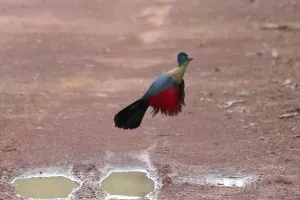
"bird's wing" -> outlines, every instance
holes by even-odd
[[[177,85],[175,77],[169,74],[163,74],[156,78],[147,91],[142,98],[146,100],[148,100],[151,96],[155,96],[155,95],[160,93],[164,91],[169,88],[173,88],[177,90],[178,90],[178,85]]]
[[[153,116],[160,112],[165,115],[174,116],[178,114],[181,110],[182,105],[184,105],[184,98],[185,94],[184,89],[184,83],[183,79],[182,82],[178,85],[174,76],[170,74],[163,74],[156,79],[149,88],[147,92],[145,93],[144,98],[144,99],[148,101],[149,105],[153,107]]]

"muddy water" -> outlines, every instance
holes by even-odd
[[[131,197],[144,197],[155,189],[155,184],[153,180],[147,177],[147,174],[143,172],[135,171],[131,171],[127,172],[111,172],[101,183],[101,188],[105,191],[111,195],[117,195]],[[142,198],[139,200],[148,200],[143,198]],[[114,198],[113,197],[109,200],[113,200]],[[128,198],[124,197],[125,200]]]
[[[22,179],[16,179],[13,183],[13,185],[15,189],[17,194],[27,197],[32,198],[44,199],[51,198],[66,198],[72,193],[73,189],[79,188],[79,184],[69,179],[62,176],[59,176],[55,177],[38,177]]]
[[[124,198],[125,199],[121,198],[123,199],[118,198],[120,199],[110,198],[107,200],[132,200],[132,199]],[[134,199],[135,200],[151,200],[148,198],[137,198],[139,199]]]
[[[107,199],[110,200],[132,200],[132,199],[128,199],[124,198],[126,199]],[[145,197],[146,198],[137,199],[133,199],[135,200],[150,200],[150,199]]]

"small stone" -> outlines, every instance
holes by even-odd
[[[224,90],[223,89],[222,94],[228,94],[229,93],[228,90]]]
[[[281,25],[273,23],[266,23],[261,27],[264,29],[275,29],[284,30],[288,28],[288,26],[286,25]]]
[[[162,181],[164,186],[167,185],[171,184],[172,182],[172,180],[170,176],[166,175],[165,175],[163,179],[163,181]]]
[[[272,49],[272,53],[271,53],[273,58],[278,59],[279,57],[279,56],[276,50],[274,49]]]
[[[291,79],[286,79],[283,84],[285,86],[291,84],[292,80],[291,82]]]
[[[290,118],[298,115],[300,113],[298,112],[293,112],[289,113],[283,114],[278,117],[280,119],[286,118]]]
[[[215,67],[215,72],[221,72],[221,69],[217,67]]]

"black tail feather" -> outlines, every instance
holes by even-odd
[[[139,99],[123,109],[116,114],[114,118],[115,126],[116,127],[123,129],[134,129],[140,126],[141,123],[145,113],[147,111],[149,104],[143,100],[141,99]]]

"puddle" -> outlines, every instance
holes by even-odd
[[[133,199],[125,198],[119,197],[121,198],[110,198],[107,200],[131,200]],[[146,198],[139,198],[133,200],[149,200],[151,199],[144,197]]]
[[[256,180],[254,177],[248,176],[232,176],[224,177],[217,175],[208,175],[205,177],[199,177],[198,179],[190,178],[177,178],[177,181],[182,182],[187,182],[195,184],[206,185],[222,186],[229,187],[246,187],[252,183]]]
[[[220,178],[214,177],[207,177],[206,182],[211,185],[221,186],[230,187],[245,187],[252,182],[252,178],[248,177],[238,176],[232,176],[228,177],[218,177]]]
[[[80,186],[78,183],[67,178],[62,176],[56,176],[54,177],[38,177],[17,179],[11,184],[13,185],[15,189],[17,194],[23,196],[30,198],[44,199],[53,198],[68,198],[68,197],[72,192],[72,191]]]
[[[134,199],[141,200],[149,200],[148,195],[155,190],[155,183],[153,179],[149,178],[148,174],[146,172],[142,171],[111,171],[101,182],[101,189],[105,191],[109,194],[108,197],[109,200],[121,199],[124,200]]]

